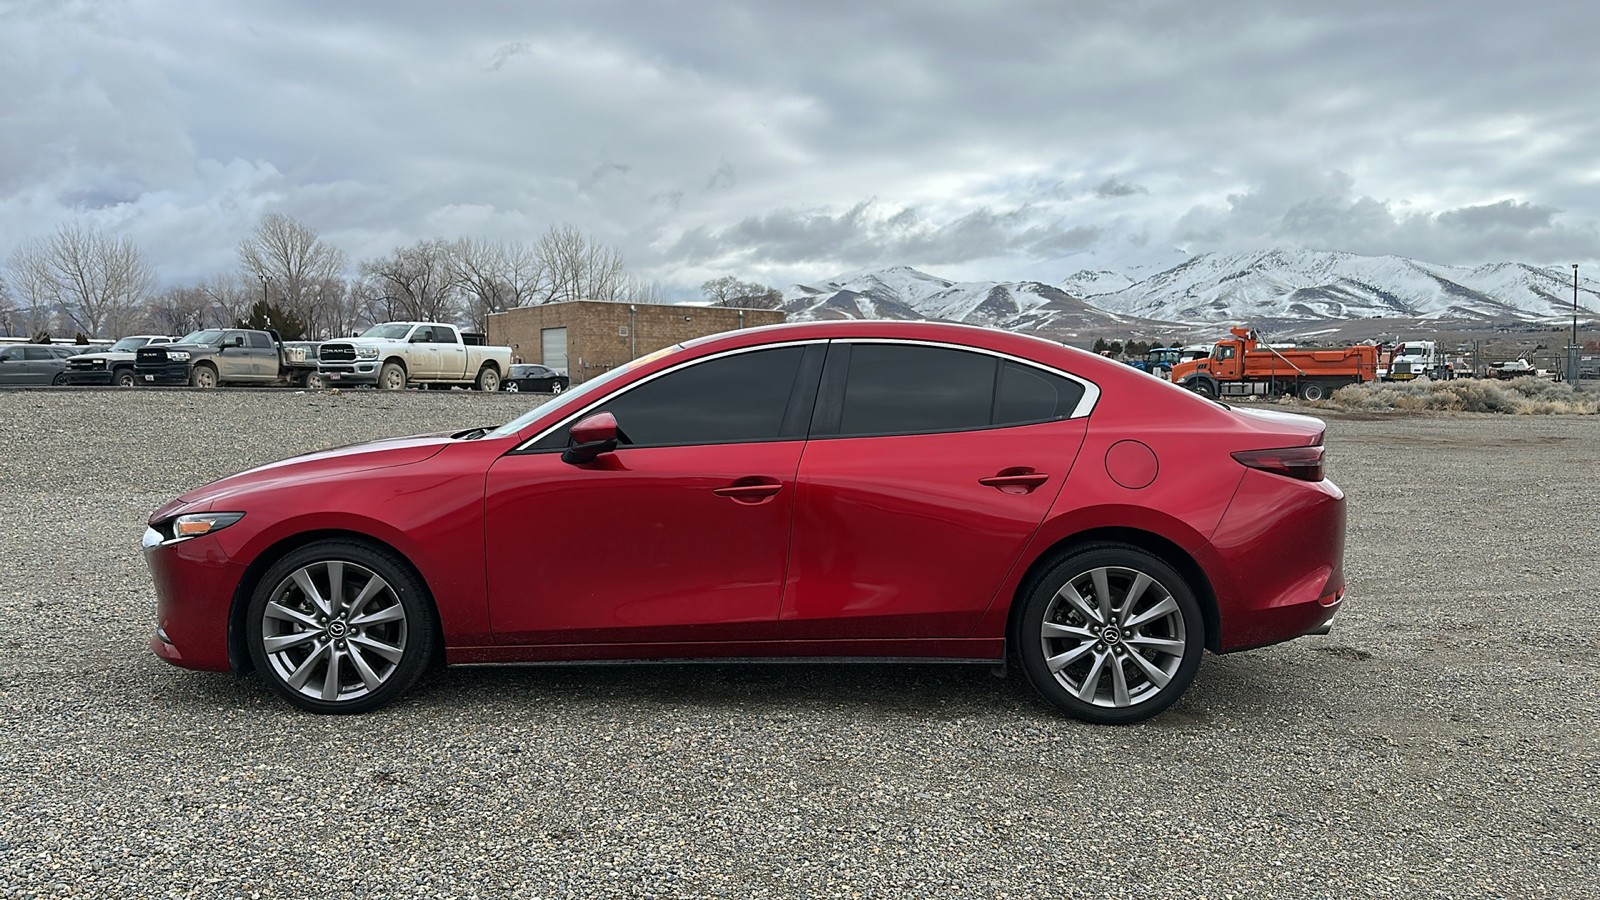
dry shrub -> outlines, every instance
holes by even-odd
[[[1334,392],[1330,399],[1334,406],[1363,410],[1445,411],[1483,412],[1522,415],[1551,414],[1600,414],[1600,397],[1576,391],[1569,383],[1558,383],[1539,378],[1525,377],[1508,380],[1457,379],[1448,381],[1372,382],[1347,386]]]

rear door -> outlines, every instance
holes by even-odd
[[[1065,483],[1085,434],[1087,384],[1012,358],[924,343],[856,341],[832,344],[811,434],[800,469],[791,566],[780,629],[781,637],[794,639],[960,637],[969,635]]]
[[[434,329],[434,342],[439,354],[438,362],[441,378],[458,379],[476,375],[476,371],[468,374],[467,369],[468,354],[457,332],[452,326],[436,325]]]

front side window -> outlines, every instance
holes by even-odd
[[[736,443],[775,440],[783,436],[784,417],[805,348],[794,346],[740,353],[703,362],[658,377],[586,412],[585,416],[605,411],[614,415],[629,445],[645,447]],[[568,427],[563,427],[539,440],[531,450],[564,449],[568,443]]]

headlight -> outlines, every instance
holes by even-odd
[[[159,544],[169,544],[202,536],[213,533],[239,521],[244,516],[244,512],[207,512],[181,515],[173,519],[156,525],[147,530],[144,542],[146,548]]]
[[[375,347],[357,347],[355,350],[355,355],[357,359],[371,360],[376,359],[379,355],[379,350]]]
[[[190,359],[190,353],[186,351],[168,351],[167,355],[170,361],[185,362]]]

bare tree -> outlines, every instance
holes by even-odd
[[[0,277],[0,329],[6,337],[12,336],[14,327],[18,324],[15,318],[17,310],[15,306],[15,302],[10,293],[4,277]]]
[[[127,327],[150,292],[154,279],[138,248],[128,238],[111,238],[95,227],[73,223],[61,226],[54,235],[26,242],[14,252],[10,266],[36,318],[58,311],[68,317],[75,328],[91,336],[108,329]]]
[[[180,336],[205,328],[214,315],[214,305],[211,297],[203,286],[170,287],[152,300],[148,308],[148,319],[157,330],[173,336]]]
[[[361,274],[370,286],[369,298],[375,297],[386,304],[387,312],[398,311],[403,318],[424,321],[452,321],[459,307],[459,289],[448,243],[441,239],[423,241],[398,249],[388,256],[364,261],[361,265]]]
[[[539,240],[536,251],[546,276],[544,302],[579,300],[617,301],[622,299],[626,285],[624,260],[619,251],[591,238],[571,225],[552,226]]]
[[[782,305],[783,299],[780,291],[759,283],[742,281],[732,276],[723,276],[703,282],[702,289],[714,306],[765,309],[775,309]]]
[[[268,302],[278,304],[305,324],[310,335],[328,334],[330,314],[325,306],[336,293],[329,288],[331,283],[342,279],[347,262],[344,252],[322,240],[314,230],[285,215],[274,213],[265,216],[253,234],[238,246],[238,255],[245,274],[259,283],[268,296]]]
[[[215,275],[198,286],[199,290],[203,292],[209,301],[205,317],[200,327],[215,326],[233,327],[248,317],[252,306],[260,297],[260,286],[255,280],[241,273]]]
[[[489,314],[528,304],[539,295],[544,269],[538,254],[534,249],[521,244],[463,238],[448,244],[455,279],[461,292],[471,305],[470,314],[475,327],[484,328]]]

